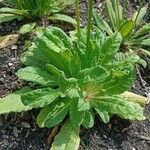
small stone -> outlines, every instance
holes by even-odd
[[[26,122],[22,122],[22,126],[26,128],[30,128],[30,125]]]
[[[10,63],[7,65],[12,66],[13,66],[13,63]]]
[[[17,45],[13,45],[11,48],[12,50],[16,50],[18,48]]]
[[[15,137],[18,137],[18,131],[16,127],[13,127],[13,132]]]

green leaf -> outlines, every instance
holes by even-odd
[[[141,8],[140,9],[137,15],[135,22],[136,25],[139,25],[141,22],[147,11],[148,7],[148,5],[145,6]]]
[[[70,121],[66,121],[66,122],[63,126],[61,130],[57,136],[56,136],[52,145],[51,150],[77,150],[79,147],[80,140],[79,135],[79,129],[80,131],[79,127],[74,128],[71,124],[71,122]]]
[[[54,83],[53,76],[49,74],[45,71],[37,67],[31,66],[29,67],[23,68],[18,70],[16,74],[18,77],[22,79],[27,81],[31,81],[42,85],[46,85]]]
[[[110,35],[113,33],[110,27],[106,21],[102,18],[101,17],[98,13],[97,10],[94,10],[93,13],[94,20],[97,27],[101,30],[106,32]]]
[[[0,98],[0,114],[8,113],[13,112],[18,112],[27,111],[32,109],[32,107],[26,106],[21,102],[21,98],[20,94],[11,94],[3,98]]]
[[[111,61],[114,55],[116,54],[120,47],[122,40],[122,38],[120,34],[118,33],[114,33],[114,34],[106,39],[101,48],[100,60],[101,64],[106,64]]]
[[[78,104],[78,111],[82,112],[83,111],[88,111],[92,108],[91,107],[89,102],[82,98],[80,98]]]
[[[4,8],[3,6],[1,9],[0,7],[0,15],[2,13],[11,14],[23,16],[30,16],[26,10],[16,9],[11,8],[7,7]]]
[[[67,22],[65,23],[70,23],[74,25],[76,25],[77,24],[75,19],[74,19],[71,17],[67,15],[57,14],[55,14],[47,18],[50,20],[54,20],[55,22],[55,20],[60,21]]]
[[[13,20],[16,19],[21,20],[22,18],[22,17],[17,15],[11,14],[0,14],[0,24],[4,22],[8,22]]]
[[[143,109],[139,104],[128,101],[125,99],[113,96],[103,96],[105,97],[100,97],[95,99],[92,101],[91,102],[93,105],[93,107],[101,110],[105,112],[107,112],[111,114],[115,114],[123,118],[133,120],[141,120],[145,119],[145,116],[143,114]]]
[[[80,82],[80,79],[83,83],[88,82],[94,82],[101,81],[101,82],[106,79],[109,75],[109,73],[105,68],[100,65],[98,65],[98,66],[90,68],[87,68],[80,71],[77,77],[79,80]]]
[[[83,119],[82,125],[86,128],[89,129],[87,128],[92,128],[94,124],[94,116],[92,112],[93,111],[88,111],[84,113],[86,114],[85,115]]]
[[[21,100],[24,105],[31,106],[35,108],[42,107],[43,107],[50,104],[60,96],[60,94],[59,90],[55,90],[48,87],[48,88],[39,89],[27,92],[23,94],[21,94]]]
[[[25,34],[29,32],[34,29],[34,28],[36,25],[36,23],[28,23],[30,24],[26,24],[21,27],[19,32],[21,33],[19,34]]]
[[[139,43],[142,45],[146,46],[150,46],[150,39],[146,39],[144,40],[143,40]]]
[[[61,122],[65,117],[67,115],[68,111],[71,101],[68,99],[62,99],[64,100],[58,99],[58,101],[56,101],[52,104],[43,108],[37,118],[37,124],[41,127],[47,127],[49,128],[54,126]]]
[[[84,114],[84,112],[78,111],[78,99],[72,99],[72,102],[71,102],[69,110],[70,114],[70,118],[71,122],[74,127],[80,126],[80,125],[82,122]]]
[[[105,8],[107,12],[106,12],[109,17],[109,18],[114,29],[114,31],[115,31],[119,30],[117,28],[117,23],[116,22],[117,18],[115,17],[117,17],[114,10],[112,3],[110,0],[105,0]]]
[[[104,123],[109,123],[110,119],[110,117],[107,111],[103,111],[103,110],[99,108],[95,108],[95,110],[98,114]]]
[[[140,37],[146,34],[146,33],[150,32],[150,23],[148,23],[145,25],[136,32],[135,33],[133,37],[135,38]]]
[[[124,37],[128,35],[130,33],[134,27],[134,22],[133,24],[132,20],[130,20],[126,22],[121,26],[120,30],[122,37]]]

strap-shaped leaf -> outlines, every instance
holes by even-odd
[[[45,71],[37,67],[31,66],[29,67],[28,67],[21,69],[17,71],[16,75],[20,78],[27,81],[31,81],[42,85],[49,85],[47,84],[51,85],[53,82],[54,84],[54,79],[52,75],[49,74]]]
[[[109,96],[105,96],[103,97],[95,98],[91,103],[95,109],[96,108],[97,108],[105,112],[107,112],[111,114],[117,114],[117,115],[126,119],[135,120],[141,120],[145,119],[145,116],[143,114],[143,109],[140,105],[136,103],[130,102],[125,99],[113,96],[114,97]]]
[[[15,19],[21,20],[22,18],[22,17],[17,15],[11,14],[0,14],[0,23],[11,21]]]
[[[141,106],[143,107],[150,102],[148,99],[149,98],[147,98],[143,96],[141,96],[137,94],[130,92],[127,91],[118,96],[121,97],[122,97],[129,101],[136,103],[137,103]]]
[[[100,59],[101,64],[105,64],[104,65],[111,61],[113,57],[117,52],[121,44],[122,40],[122,38],[120,34],[118,33],[114,33],[113,35],[106,39],[101,48]]]
[[[94,116],[92,112],[93,111],[87,111],[86,110],[85,115],[83,119],[82,125],[86,128],[88,129],[89,128],[93,127],[94,123]]]
[[[94,20],[96,24],[97,27],[103,31],[105,31],[110,35],[113,33],[110,27],[106,21],[102,18],[101,17],[98,13],[97,10],[94,10],[93,13]]]
[[[76,98],[77,99],[72,99],[72,100],[69,110],[70,114],[70,118],[71,122],[74,127],[80,126],[80,125],[82,122],[84,116],[84,112],[82,111],[78,111],[78,99]]]
[[[59,38],[63,43],[65,46],[65,47],[70,48],[73,44],[71,39],[64,31],[57,27],[50,27],[52,28],[47,28],[45,34],[47,34],[47,32],[50,32],[54,35],[58,37],[59,37]]]
[[[42,107],[43,107],[50,104],[60,96],[60,94],[59,90],[55,90],[50,88],[42,88],[44,89],[39,89],[27,92],[23,94],[21,94],[21,100],[24,105],[31,106],[35,108]]]
[[[117,22],[116,24],[117,18],[115,17],[117,17],[114,10],[112,3],[110,0],[105,0],[105,8],[107,12],[107,16],[108,15],[112,25],[114,29],[114,31],[117,31]]]
[[[99,108],[95,108],[95,110],[98,114],[104,123],[109,123],[110,119],[109,113],[107,111],[103,111],[103,110]]]
[[[99,82],[97,81],[101,82],[105,80],[109,75],[109,73],[105,68],[100,65],[98,65],[98,66],[90,68],[87,68],[80,71],[77,77],[78,77],[79,80],[84,80],[82,81],[83,83],[88,82]]]
[[[133,29],[134,28],[134,24],[132,20],[128,20],[130,21],[126,21],[121,27],[120,30],[122,37],[126,37],[129,33],[130,35],[130,33]]]
[[[7,7],[2,7],[4,8],[0,8],[0,15],[2,13],[6,13],[18,15],[23,16],[30,16],[26,10],[15,9]]]
[[[0,98],[0,114],[8,113],[13,112],[18,112],[27,111],[32,109],[32,107],[26,106],[21,102],[21,98],[20,93],[23,93],[27,91],[25,90],[24,92],[23,90],[17,93],[11,94],[3,98]]]
[[[53,64],[54,65],[59,69],[65,70],[63,71],[69,74],[70,72],[68,67],[67,67],[71,60],[72,54],[70,50],[66,48],[64,50],[63,48],[63,44],[61,49],[58,45],[57,45],[51,40],[47,38],[47,37],[43,35],[43,36],[36,39],[36,45],[40,51],[49,61],[49,63]]]
[[[146,33],[150,32],[150,23],[148,23],[146,24],[136,32],[135,33],[133,36],[135,38],[142,36],[144,36]]]
[[[51,150],[77,150],[79,147],[80,140],[79,135],[80,128],[78,127],[74,128],[69,120],[63,125],[63,126],[61,130],[56,137],[55,136],[54,143],[52,145]]]
[[[58,101],[57,102],[45,107],[46,108],[43,108],[37,118],[37,122],[40,127],[47,127],[49,128],[54,126],[61,122],[65,117],[67,115],[68,111],[71,101],[68,99],[62,99],[64,100],[58,99]]]
[[[21,33],[19,34],[25,34],[29,32],[31,32],[31,30],[33,30],[36,25],[36,23],[29,23],[27,24],[26,24],[21,27],[19,32]]]
[[[150,46],[150,38],[148,39],[143,40],[139,43],[142,45],[146,46]]]
[[[121,71],[117,71],[117,70],[113,72],[113,74],[109,77],[111,78],[108,78],[107,82],[103,83],[103,88],[106,94],[107,93],[109,95],[114,95],[123,93],[125,91],[129,90],[129,88],[131,88],[134,82],[135,78],[135,71],[133,66],[130,66],[125,69],[127,70]]]
[[[145,15],[147,11],[148,7],[148,5],[143,6],[145,7],[140,8],[140,9],[137,15],[135,22],[136,25],[138,25],[142,22],[141,21]]]
[[[51,20],[55,20],[62,21],[68,23],[72,23],[70,24],[76,25],[77,24],[75,19],[74,19],[71,17],[67,15],[58,14],[54,14],[54,15],[49,17],[48,19]]]

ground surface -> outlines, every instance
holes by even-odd
[[[95,124],[93,128],[88,130],[82,129],[81,132],[81,140],[80,149],[83,150],[145,150],[150,150],[150,105],[146,107],[145,113],[147,117],[146,121],[138,122],[131,122],[114,117],[109,124],[105,124],[101,122],[97,117],[95,120]],[[45,150],[49,149],[47,142],[47,138],[50,132],[50,129],[41,129],[36,126],[35,119],[37,114],[37,110],[24,113],[4,115],[0,116],[0,150]],[[0,96],[2,97],[28,84],[18,79],[15,75],[16,70],[18,70],[22,65],[19,60],[19,58],[25,47],[23,46],[25,41],[26,37],[22,36],[15,45],[7,47],[7,48],[0,50]],[[150,91],[150,86],[149,69],[143,72],[143,77],[147,83],[137,80],[132,90],[136,93],[146,96]],[[24,22],[14,21],[0,25],[0,36],[5,35],[13,33],[17,33],[19,28]],[[86,24],[86,20],[87,4],[85,0],[82,0],[81,8],[81,13],[82,15],[81,20],[83,24]],[[101,1],[97,0],[95,5],[102,13],[102,8]],[[137,7],[136,3],[132,1],[132,6],[133,8]],[[70,13],[74,15],[74,8]],[[144,87],[142,84],[144,83]]]

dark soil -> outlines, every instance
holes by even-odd
[[[95,124],[93,128],[88,130],[82,129],[81,132],[81,139],[80,150],[143,150],[150,150],[150,105],[148,105],[145,110],[145,113],[147,117],[146,121],[138,122],[131,122],[115,117],[114,116],[109,124],[105,124],[100,121],[98,117],[95,118]],[[50,129],[41,129],[36,125],[36,121],[37,110],[24,113],[14,113],[0,116],[0,150],[48,150],[47,138],[50,133]],[[25,46],[24,45],[26,37],[22,36],[15,45],[10,46],[0,51],[0,97],[2,97],[25,86],[27,84],[23,81],[18,79],[15,75],[15,73],[22,65],[19,60],[20,56],[24,50]],[[135,84],[132,89],[132,91],[141,95],[147,96],[150,91],[150,84],[149,71],[142,71],[142,77],[146,81],[136,80]],[[26,21],[14,21],[0,25],[0,36],[15,33],[17,33],[19,29]],[[87,11],[87,5],[86,0],[82,0],[81,8],[81,21],[84,26],[87,21],[86,15]],[[95,5],[99,10],[99,12],[103,12],[101,4],[102,0],[95,0]],[[75,16],[74,9],[67,11]],[[134,7],[133,11],[137,5],[132,0],[132,7]],[[57,26],[64,26],[62,24]],[[66,30],[66,25],[64,29]]]

